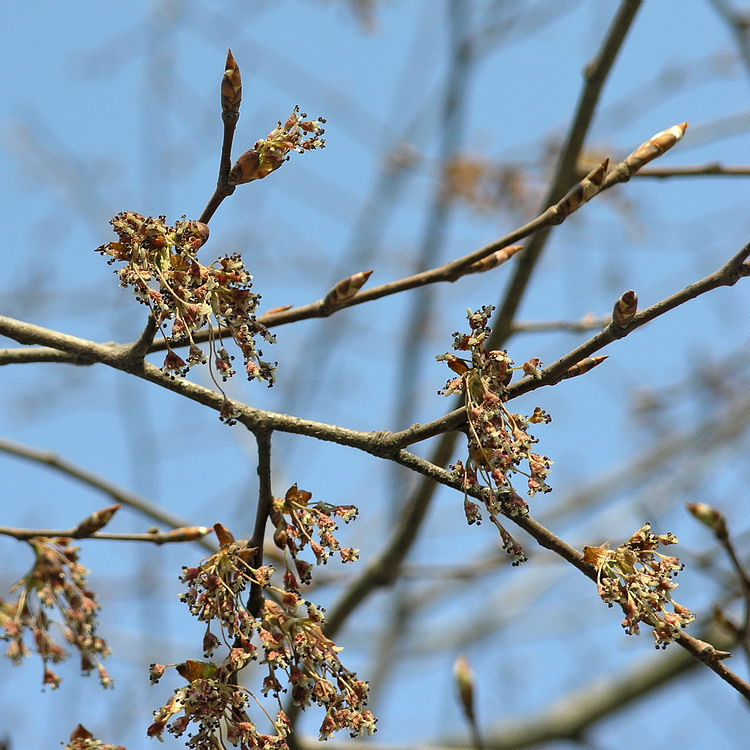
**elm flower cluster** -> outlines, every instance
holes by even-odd
[[[678,539],[671,533],[656,535],[651,532],[651,524],[647,523],[622,545],[613,550],[603,547],[584,547],[584,560],[597,569],[598,594],[610,607],[616,603],[621,605],[625,614],[622,625],[627,634],[640,634],[640,622],[652,626],[656,648],[664,648],[679,636],[682,629],[696,618],[690,610],[672,599],[672,592],[678,585],[671,579],[685,567],[677,557],[664,555],[655,551],[658,546],[676,544]]]
[[[237,540],[222,526],[215,527],[222,543],[220,550],[196,567],[184,569],[182,581],[190,586],[182,598],[196,617],[207,624],[202,647],[207,658],[224,642],[228,653],[221,663],[190,661],[177,666],[178,672],[188,680],[157,713],[147,734],[160,737],[165,730],[179,737],[194,724],[187,746],[197,748],[214,748],[217,736],[243,748],[285,748],[290,726],[279,696],[289,689],[294,703],[304,709],[314,703],[326,711],[319,731],[323,739],[344,728],[354,736],[375,732],[377,719],[366,708],[369,686],[341,663],[338,653],[342,650],[322,632],[325,622],[321,609],[300,596],[296,573],[307,583],[311,566],[296,559],[296,554],[308,544],[340,553],[343,560],[356,559],[356,551],[341,549],[332,532],[334,527],[326,510],[349,520],[357,511],[349,506],[340,509],[323,504],[309,505],[311,494],[294,486],[283,499],[275,499],[273,512],[277,544],[282,526],[286,535],[284,546],[290,556],[282,588],[273,584],[274,568],[258,564],[259,550]],[[238,683],[237,673],[253,661],[266,667],[261,690],[266,699],[270,694],[278,705],[272,724],[275,734],[264,734],[249,716],[254,704],[271,719],[259,698]],[[167,667],[163,665],[151,665],[151,681],[158,682]],[[312,542],[312,527],[318,528],[318,542]],[[211,629],[216,621],[221,639]]]
[[[146,217],[134,212],[121,212],[110,221],[119,239],[96,248],[98,253],[112,257],[107,263],[123,262],[126,266],[116,272],[124,289],[131,287],[138,301],[149,307],[160,330],[172,321],[170,334],[165,337],[168,350],[162,369],[172,374],[184,376],[194,364],[208,362],[208,357],[194,340],[193,334],[206,326],[212,333],[209,343],[213,366],[224,381],[236,373],[232,363],[233,357],[225,349],[220,330],[212,324],[211,319],[225,328],[241,351],[248,380],[255,379],[273,384],[274,365],[264,361],[255,341],[256,335],[273,344],[275,337],[254,317],[261,297],[250,291],[252,278],[238,254],[222,257],[207,267],[197,260],[197,251],[208,240],[209,228],[205,223],[182,219],[172,226],[166,224],[166,217]],[[189,354],[186,361],[173,349],[173,345],[189,343]]]
[[[288,490],[283,498],[274,498],[270,514],[270,518],[275,528],[273,539],[277,547],[285,553],[286,571],[284,579],[285,589],[299,591],[298,577],[304,583],[310,583],[312,566],[307,562],[298,558],[298,554],[309,546],[315,557],[317,564],[325,564],[333,552],[337,552],[344,563],[358,560],[359,550],[352,548],[342,548],[334,534],[338,527],[333,518],[337,517],[348,523],[357,516],[358,510],[355,506],[335,506],[322,502],[311,503],[312,493],[299,489],[296,484]]]
[[[533,451],[533,446],[538,440],[528,432],[530,425],[551,422],[551,417],[538,406],[529,417],[510,412],[506,406],[509,385],[514,370],[521,369],[527,376],[540,377],[542,363],[535,358],[517,369],[505,350],[485,351],[485,344],[490,334],[488,322],[494,307],[486,306],[476,312],[468,311],[470,334],[454,333],[453,350],[470,352],[470,360],[449,353],[439,356],[459,376],[450,380],[439,393],[446,396],[461,392],[465,398],[468,428],[468,457],[465,464],[459,460],[453,468],[465,491],[481,498],[494,524],[500,529],[505,548],[521,562],[523,555],[517,544],[496,520],[499,513],[512,516],[528,513],[528,505],[512,485],[511,478],[518,474],[525,476],[528,496],[552,491],[546,480],[552,463],[550,459]],[[466,495],[465,512],[469,523],[480,523],[481,510]]]
[[[112,679],[100,660],[111,652],[105,641],[97,635],[97,615],[99,608],[95,593],[88,589],[86,578],[89,571],[80,564],[78,556],[79,549],[71,544],[68,538],[37,537],[28,541],[35,554],[35,561],[31,570],[12,587],[11,591],[20,591],[16,600],[10,602],[0,598],[0,628],[4,631],[1,638],[10,642],[5,654],[17,664],[31,652],[25,641],[26,632],[30,634],[30,639],[44,664],[43,684],[57,689],[63,679],[49,667],[49,663],[58,663],[69,657],[66,649],[52,637],[51,628],[53,624],[61,629],[65,641],[79,652],[82,672],[87,675],[96,670],[103,688],[112,687]],[[47,610],[57,610],[60,622],[53,622]]]
[[[228,181],[230,185],[237,185],[264,178],[277,169],[290,158],[292,152],[302,153],[324,147],[326,139],[323,139],[325,119],[307,120],[307,113],[300,113],[300,106],[296,106],[285,123],[279,122],[266,138],[258,140],[252,148],[241,155],[230,171]]]

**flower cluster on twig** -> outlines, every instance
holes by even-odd
[[[476,312],[468,311],[470,334],[454,332],[453,350],[471,352],[468,360],[451,353],[438,356],[438,360],[445,361],[459,377],[451,379],[439,393],[446,395],[461,393],[465,400],[468,430],[468,457],[465,463],[458,461],[452,468],[465,490],[481,497],[491,520],[500,530],[504,548],[515,557],[515,562],[522,562],[525,558],[519,545],[499,522],[498,515],[516,516],[528,512],[528,504],[514,488],[511,479],[515,474],[525,475],[528,496],[552,491],[546,481],[552,463],[549,458],[532,451],[537,439],[528,432],[530,425],[551,422],[551,417],[538,406],[529,417],[510,412],[506,406],[509,385],[514,369],[535,377],[541,376],[541,362],[535,358],[517,369],[505,350],[486,351],[485,345],[490,333],[488,322],[494,307],[486,306]],[[481,512],[478,505],[470,501],[467,493],[464,506],[469,524],[481,522]]]
[[[300,106],[296,106],[285,123],[279,122],[266,138],[258,140],[253,148],[243,153],[229,172],[228,181],[230,185],[238,185],[263,178],[280,167],[289,159],[292,152],[302,153],[324,147],[326,139],[323,139],[325,119],[307,120],[307,113],[300,113]]]
[[[243,748],[285,748],[291,724],[281,706],[280,695],[290,689],[293,702],[304,709],[314,703],[326,709],[320,729],[321,738],[328,738],[341,729],[348,729],[353,736],[372,733],[376,728],[376,718],[366,708],[369,686],[341,663],[338,654],[341,650],[323,631],[325,621],[321,609],[299,595],[300,582],[309,582],[311,565],[297,558],[298,553],[309,545],[320,564],[335,550],[344,562],[357,559],[357,550],[342,548],[333,533],[336,527],[333,516],[351,521],[358,511],[352,506],[335,507],[322,503],[310,504],[311,494],[294,486],[283,497],[274,500],[271,512],[275,544],[285,551],[286,569],[281,587],[273,584],[274,568],[258,563],[258,549],[234,538],[229,531],[217,523],[216,530],[222,544],[220,550],[194,568],[184,568],[182,581],[190,586],[182,597],[194,616],[207,624],[202,647],[207,658],[223,643],[229,651],[222,662],[190,661],[177,665],[178,672],[188,680],[156,714],[147,734],[159,737],[166,730],[179,737],[193,724],[197,726],[187,743],[190,748],[212,747],[217,735]],[[266,698],[271,694],[279,705],[273,718],[257,696],[237,682],[237,673],[254,660],[266,666],[261,692]],[[263,733],[249,716],[252,705],[257,705],[273,728],[274,734]],[[152,682],[158,681],[166,669],[165,665],[151,665]],[[260,606],[253,606],[252,590],[262,591]],[[218,634],[211,629],[218,622]]]
[[[30,634],[30,639],[44,664],[43,684],[57,689],[63,679],[48,666],[63,661],[69,655],[65,648],[52,637],[51,626],[55,623],[61,627],[65,641],[80,653],[82,673],[88,675],[95,669],[103,687],[111,687],[112,679],[100,660],[111,652],[105,641],[97,635],[97,615],[99,608],[95,593],[88,588],[86,578],[89,571],[79,563],[79,548],[72,545],[69,538],[36,537],[28,541],[35,555],[33,568],[14,585],[11,591],[19,591],[18,597],[13,601],[0,600],[0,627],[4,631],[1,637],[10,642],[5,655],[17,663],[32,653],[26,643],[26,633]],[[47,610],[57,610],[61,622],[54,623]]]
[[[338,552],[343,563],[358,560],[359,550],[351,548],[342,548],[334,535],[338,527],[334,519],[338,517],[347,523],[357,517],[358,510],[354,505],[335,506],[322,502],[311,503],[312,496],[310,492],[299,489],[296,484],[288,490],[283,498],[274,498],[270,515],[271,521],[275,528],[274,542],[285,554],[286,563],[285,586],[292,590],[299,591],[299,584],[295,581],[294,572],[298,574],[303,582],[309,582],[311,567],[309,563],[299,559],[297,555],[309,545],[318,564],[325,564],[333,552]],[[293,560],[295,571],[292,570],[289,557]]]
[[[241,351],[248,379],[255,379],[273,384],[275,366],[262,360],[262,352],[257,347],[255,339],[258,335],[271,344],[276,339],[254,316],[261,297],[250,291],[252,278],[245,268],[241,257],[237,254],[222,257],[207,267],[197,260],[197,251],[208,239],[209,227],[201,222],[182,219],[172,226],[166,224],[166,217],[146,217],[134,212],[121,212],[110,221],[120,240],[102,245],[96,251],[112,257],[109,263],[122,262],[127,265],[118,271],[121,286],[132,288],[137,300],[149,307],[160,330],[171,320],[171,331],[165,338],[168,350],[162,369],[172,374],[185,375],[192,365],[206,362],[208,357],[192,338],[195,332],[207,326],[215,334],[208,340],[214,369],[224,381],[236,373],[232,365],[233,358],[224,347],[219,326],[224,326]],[[189,354],[186,362],[173,348],[172,344],[189,343]],[[214,327],[211,322],[212,316],[218,325]]]
[[[664,555],[655,551],[658,546],[677,544],[677,538],[671,533],[656,535],[651,532],[650,524],[646,523],[623,544],[613,550],[603,547],[584,547],[584,560],[596,567],[599,596],[610,606],[620,603],[625,615],[622,625],[627,634],[640,634],[639,622],[652,626],[657,649],[665,647],[679,636],[682,629],[696,618],[690,610],[672,599],[672,592],[678,585],[671,580],[685,567],[677,557]]]

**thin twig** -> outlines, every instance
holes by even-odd
[[[426,479],[421,482],[409,500],[399,520],[399,525],[386,548],[361,576],[352,583],[329,613],[328,621],[329,632],[335,633],[357,607],[372,591],[397,577],[399,568],[414,543],[418,529],[429,508],[436,486]],[[589,66],[587,83],[552,185],[543,204],[545,208],[559,200],[569,185],[574,182],[575,168],[589,123],[605,78],[640,5],[640,0],[625,0],[594,65]],[[547,232],[542,227],[554,225],[553,217],[548,216],[546,225],[539,217],[515,232],[465,258],[465,267],[460,262],[446,265],[448,270],[457,272],[475,262],[536,232],[530,244],[534,250],[531,259],[524,259],[526,252],[521,253],[522,262],[518,266],[508,294],[505,324],[509,330],[523,291],[544,244]],[[456,435],[446,433],[433,451],[431,464],[445,465],[450,460]],[[429,272],[400,283],[430,283]],[[352,303],[368,294],[379,293],[377,288],[357,294]],[[577,553],[566,545],[565,556],[576,559]],[[546,545],[550,542],[540,530],[535,528]]]
[[[146,542],[161,545],[167,543],[197,541],[213,530],[206,527],[180,527],[167,532],[125,533],[97,532],[80,537],[75,533],[75,529],[60,530],[50,529],[28,529],[0,526],[0,535],[8,536],[20,540],[27,540],[41,537],[54,538],[98,539],[103,540],[138,542]]]
[[[544,369],[540,378],[527,377],[509,386],[508,391],[509,401],[541,387],[558,384],[569,369],[615,341],[628,335],[638,328],[695,298],[722,286],[732,286],[740,279],[750,275],[750,263],[745,262],[750,255],[750,243],[748,243],[718,270],[635,315],[625,329],[612,324]],[[394,434],[395,441],[400,445],[405,446],[450,430],[460,429],[465,422],[465,410],[460,408],[432,422],[421,425],[415,425],[399,433]]]
[[[400,432],[363,432],[257,409],[235,402],[239,421],[252,430],[263,428],[304,435],[358,448],[374,455],[397,460],[398,449],[443,432],[458,429],[465,418],[463,408],[425,425],[415,425]],[[54,347],[77,356],[85,355],[102,363],[150,381],[220,412],[225,405],[223,396],[189,381],[167,375],[150,363],[133,363],[129,356],[131,347],[96,343],[0,315],[0,333],[21,343]],[[540,378],[527,377],[508,388],[511,399],[541,387],[558,383],[570,368],[616,340],[624,337],[641,326],[696,297],[721,286],[731,286],[741,278],[750,275],[750,265],[744,262],[750,254],[750,242],[717,271],[637,314],[626,328],[611,325],[543,370]]]
[[[221,94],[223,133],[222,146],[217,184],[215,191],[201,215],[199,221],[208,224],[210,220],[224,199],[234,193],[236,186],[230,184],[228,179],[232,164],[231,159],[232,146],[236,127],[240,114],[240,107],[242,95],[242,87],[239,67],[230,49],[226,61],[224,74],[222,79]]]
[[[510,399],[544,386],[556,383],[568,369],[618,339],[623,338],[638,328],[683,304],[709,291],[724,286],[733,286],[739,279],[750,275],[750,266],[745,262],[750,255],[750,243],[748,243],[719,269],[701,280],[662,300],[636,315],[625,329],[619,328],[613,324],[545,369],[540,379],[533,383],[533,378],[527,378],[509,387]]]
[[[611,315],[597,317],[593,315],[587,315],[578,321],[572,320],[528,321],[518,321],[512,324],[512,333],[558,332],[585,332],[594,329],[600,329],[607,325],[611,322]]]

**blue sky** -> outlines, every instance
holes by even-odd
[[[214,189],[221,135],[217,90],[229,46],[243,72],[244,98],[234,157],[288,116],[294,105],[328,120],[326,150],[302,155],[262,182],[241,186],[212,219],[207,255],[241,251],[266,308],[317,300],[341,277],[374,267],[373,284],[409,274],[424,236],[446,123],[441,100],[447,64],[446,2],[391,0],[378,7],[376,29],[365,32],[344,2],[188,2],[6,4],[0,12],[7,36],[2,75],[0,166],[5,250],[0,313],[99,341],[131,341],[143,327],[143,313],[93,248],[114,238],[107,221],[118,211],[197,217]],[[402,654],[386,698],[378,702],[383,742],[409,742],[464,731],[450,684],[450,666],[461,646],[478,667],[481,718],[489,723],[539,710],[567,691],[652,654],[650,635],[628,640],[586,580],[542,553],[520,571],[501,568],[475,585],[419,611],[408,648],[435,642],[435,651],[419,663]],[[45,365],[2,368],[0,435],[59,454],[204,525],[222,520],[242,535],[251,530],[255,491],[254,442],[200,407],[103,369]],[[716,269],[748,240],[747,178],[635,179],[601,196],[555,232],[518,316],[527,322],[608,314],[622,291],[635,288],[644,308]],[[631,417],[632,395],[645,387],[670,404],[667,428],[689,430],[732,402],[705,389],[691,396],[701,372],[716,374],[718,361],[744,384],[742,350],[748,343],[748,293],[742,283],[694,302],[609,348],[609,361],[587,376],[521,399],[519,411],[542,405],[555,420],[537,431],[544,451],[554,459],[553,494],[540,500],[539,517],[569,503],[583,487],[671,434],[641,430]],[[510,273],[501,270],[437,288],[412,382],[398,383],[411,297],[390,298],[277,330],[279,343],[265,352],[279,363],[277,387],[231,382],[229,394],[252,405],[361,429],[398,429],[439,416],[448,403],[436,395],[449,373],[433,356],[449,350],[452,332],[465,326],[465,309],[498,302]],[[164,701],[170,687],[148,688],[144,664],[196,656],[196,629],[176,604],[179,567],[203,555],[199,548],[150,549],[87,543],[83,555],[103,593],[103,622],[117,651],[110,664],[119,687],[105,697],[70,670],[60,692],[39,694],[37,664],[0,664],[0,726],[18,747],[48,747],[68,737],[72,714],[107,741],[143,748],[150,710]],[[750,80],[726,26],[708,3],[644,3],[605,90],[587,145],[594,152],[621,158],[657,131],[689,119],[689,134],[660,164],[750,164]],[[473,68],[456,137],[462,153],[527,170],[531,204],[542,191],[578,98],[584,66],[597,50],[618,2],[505,3],[476,0],[463,6],[473,30],[504,20]],[[723,507],[740,531],[747,528],[747,463],[730,450],[710,445],[705,466],[692,454],[589,511],[563,514],[554,529],[576,546],[626,538],[648,518],[675,532],[695,555],[709,542],[681,508],[684,499],[704,498]],[[276,493],[296,482],[329,501],[360,505],[361,517],[346,533],[370,560],[393,524],[392,488],[406,496],[414,480],[384,472],[381,462],[340,447],[279,435],[274,445]],[[44,469],[0,454],[3,524],[68,527],[107,502],[95,493]],[[717,737],[716,716],[735,734],[748,726],[737,697],[708,672],[659,696],[674,722],[648,730],[696,748],[709,741],[733,749],[733,734]],[[415,566],[452,565],[497,551],[491,527],[465,528],[459,496],[442,491],[410,561]],[[442,261],[473,251],[531,217],[502,208],[483,216],[459,205],[438,251]],[[341,637],[350,660],[366,678],[384,607],[378,594]],[[559,333],[516,335],[508,347],[517,363],[538,355],[548,364],[579,343],[583,334]],[[594,729],[596,747],[618,748],[634,720],[655,708],[640,704]],[[21,576],[28,555],[18,542],[0,538],[4,585]],[[406,142],[416,160],[401,181],[383,182],[385,155]],[[460,646],[460,634],[506,610],[520,614],[494,635]],[[715,591],[706,575],[682,575],[685,602],[699,610]],[[144,531],[151,522],[123,509],[115,530]],[[416,393],[409,414],[394,414],[394,394],[404,387]],[[430,591],[416,567],[413,595]],[[190,377],[208,385],[208,375],[196,369]],[[695,483],[671,495],[695,471]],[[341,587],[321,591],[332,602]]]

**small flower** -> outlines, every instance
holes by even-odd
[[[672,600],[671,592],[678,587],[671,579],[685,567],[677,557],[664,555],[655,551],[657,546],[676,544],[678,539],[672,534],[655,535],[650,532],[651,525],[647,523],[626,542],[612,551],[606,547],[584,547],[584,561],[596,567],[599,596],[611,606],[615,603],[620,604],[625,614],[622,625],[627,634],[640,634],[639,622],[652,626],[657,648],[662,648],[679,636],[681,630],[695,619],[690,610]],[[673,611],[667,610],[670,605]]]
[[[515,491],[512,481],[516,475],[525,476],[528,495],[551,492],[546,480],[553,462],[547,457],[532,450],[538,440],[528,432],[530,425],[551,422],[551,417],[538,406],[530,417],[512,413],[507,409],[508,389],[514,370],[518,369],[535,378],[541,377],[542,363],[538,358],[531,359],[520,368],[513,367],[513,362],[504,350],[486,351],[485,346],[490,334],[488,322],[494,307],[486,306],[476,312],[468,311],[470,334],[454,332],[453,350],[470,352],[470,360],[449,352],[439,357],[460,377],[450,379],[440,394],[462,393],[465,399],[468,433],[468,458],[465,464],[459,460],[453,467],[454,475],[467,492],[464,507],[468,523],[479,523],[481,519],[479,507],[468,499],[468,493],[481,498],[495,525],[501,530],[505,547],[517,562],[526,559],[521,550],[498,522],[498,514],[516,516],[528,513],[528,505]]]

